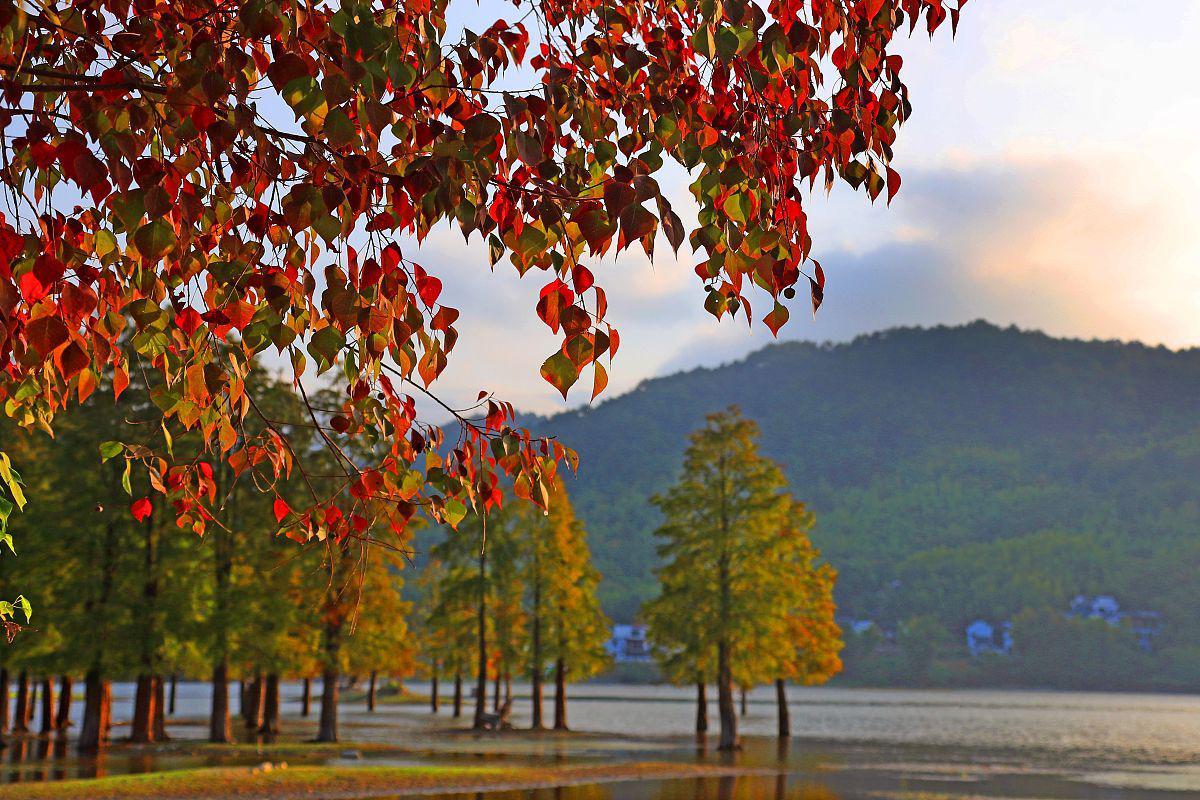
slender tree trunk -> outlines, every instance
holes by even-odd
[[[701,680],[696,682],[697,694],[696,733],[701,734],[707,733],[708,729],[708,714],[707,687],[705,682]]]
[[[156,742],[164,742],[168,739],[165,729],[166,695],[165,679],[160,673],[153,677],[155,697],[155,704],[153,720],[153,737]]]
[[[739,688],[740,694],[740,715],[743,717],[747,716],[748,711],[747,698],[747,690],[744,686]]]
[[[99,667],[92,667],[85,676],[85,691],[84,710],[77,747],[78,751],[85,753],[96,753],[107,740],[111,721],[111,688],[108,681],[104,680]]]
[[[513,696],[511,672],[506,671],[504,677],[504,681],[505,703],[511,708]]]
[[[248,730],[256,731],[261,727],[262,721],[263,691],[263,676],[260,670],[249,684],[247,692],[247,704],[243,711],[243,715],[245,726]]]
[[[541,617],[540,613],[541,593],[540,582],[535,582],[534,586],[532,622],[532,660],[531,675],[532,729],[544,729],[543,708],[543,659],[541,639]]]
[[[437,714],[439,710],[439,685],[437,667],[436,662],[431,675],[431,691],[430,695],[431,713]]]
[[[311,693],[311,677],[303,678],[301,705],[301,716],[306,718],[310,715]]]
[[[369,676],[369,682],[367,698],[367,712],[374,712],[376,708],[377,674],[377,670],[371,670]]]
[[[786,694],[786,687],[785,682],[782,678],[778,678],[775,682],[778,715],[778,735],[781,739],[790,737],[790,725],[789,712]]]
[[[54,692],[53,679],[49,677],[45,677],[42,683],[42,699],[40,732],[44,734],[48,734],[54,731],[55,727],[54,716]]]
[[[318,735],[316,741],[321,742],[334,742],[338,740],[337,708],[338,702],[338,672],[335,667],[329,666],[323,671],[323,684]]]
[[[10,706],[9,702],[10,680],[9,670],[5,667],[0,669],[0,735],[9,732],[9,714]]]
[[[176,712],[177,689],[178,677],[177,673],[172,672],[170,679],[169,693],[167,711],[168,715],[174,716]]]
[[[211,678],[212,690],[210,717],[209,741],[213,743],[229,743],[232,738],[229,696],[229,684],[227,663],[222,655],[214,665]]]
[[[718,643],[718,705],[720,724],[720,737],[718,749],[726,751],[740,749],[740,742],[737,731],[737,717],[733,693],[730,647],[726,639],[721,639]]]
[[[248,709],[248,686],[246,681],[243,676],[238,682],[239,704],[239,714],[244,720]]]
[[[487,652],[486,629],[487,596],[486,575],[486,551],[481,550],[479,561],[479,591],[477,621],[477,644],[478,656],[475,707],[473,726],[476,730],[484,728],[484,716],[486,712],[487,690]]]
[[[463,698],[463,679],[461,671],[456,672],[454,685],[453,704],[453,717],[458,718],[462,716]]]
[[[265,679],[262,722],[258,732],[267,735],[277,734],[279,730],[279,712],[280,698],[279,675],[275,673],[269,673]]]
[[[501,683],[502,679],[500,667],[498,665],[493,683],[493,713],[499,713],[501,702]]]
[[[34,717],[38,699],[38,682],[35,676],[31,676],[29,680],[29,697],[26,706],[25,725],[27,729],[32,729]]]
[[[555,690],[554,707],[555,717],[553,726],[555,730],[568,730],[567,715],[566,680],[566,673],[565,660],[561,657],[556,660],[555,667]]]
[[[15,733],[24,733],[28,731],[29,690],[29,677],[26,670],[21,670],[18,676],[16,697],[13,714],[13,718],[11,730]]]
[[[137,676],[133,716],[131,722],[131,728],[130,741],[136,743],[150,743],[154,741],[153,730],[153,722],[155,713],[156,695],[153,676],[145,673]]]
[[[60,686],[58,706],[55,718],[55,727],[57,730],[64,731],[68,729],[70,725],[70,717],[71,699],[73,684],[71,676],[65,674],[60,677]]]

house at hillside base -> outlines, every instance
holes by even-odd
[[[605,645],[607,651],[616,663],[631,663],[648,662],[652,660],[652,652],[646,634],[646,626],[634,624],[617,624],[613,626],[611,638]]]
[[[1011,631],[1013,625],[1008,621],[995,625],[983,619],[976,619],[966,627],[966,644],[971,657],[977,657],[985,653],[1007,655],[1011,653],[1013,642]]]
[[[1153,640],[1162,630],[1162,617],[1160,612],[1152,611],[1122,611],[1115,597],[1107,595],[1094,596],[1078,595],[1071,602],[1067,617],[1072,618],[1101,620],[1113,626],[1127,625],[1132,633],[1137,637],[1139,648],[1146,652],[1152,651]]]

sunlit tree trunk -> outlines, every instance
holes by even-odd
[[[136,743],[149,743],[154,741],[153,732],[153,722],[155,711],[156,696],[153,677],[148,674],[144,673],[137,676],[134,705],[131,727],[130,741]]]
[[[554,730],[568,730],[567,715],[566,680],[566,668],[564,659],[560,657],[556,660],[555,669]]]
[[[154,676],[155,706],[153,720],[153,737],[156,742],[164,742],[168,738],[165,731],[166,691],[164,676],[160,674]]]
[[[68,729],[70,725],[70,717],[71,699],[73,684],[71,676],[65,674],[60,677],[60,686],[58,706],[55,718],[55,727],[57,730],[64,731]]]
[[[698,681],[696,685],[697,691],[696,732],[702,734],[708,732],[708,716],[707,687],[705,681]]]
[[[781,739],[790,737],[790,723],[785,681],[781,678],[775,680],[778,715],[778,735]]]
[[[81,753],[96,753],[107,740],[111,717],[111,688],[107,680],[103,679],[100,667],[92,667],[85,676],[85,690],[84,711],[77,748]]]

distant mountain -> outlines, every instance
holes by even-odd
[[[1069,340],[978,322],[959,327],[893,329],[834,346],[790,342],[769,346],[733,364],[657,378],[591,408],[530,420],[535,431],[554,434],[580,452],[582,466],[570,489],[577,511],[586,522],[599,568],[604,606],[618,621],[633,619],[641,602],[654,593],[656,512],[647,499],[676,479],[687,433],[702,424],[705,414],[735,403],[763,428],[762,450],[783,465],[796,495],[817,512],[816,543],[840,572],[838,600],[845,615],[880,619],[934,614],[951,628],[974,615],[1003,616],[1033,605],[1057,607],[1081,591],[1115,593],[1128,605],[1167,607],[1191,631],[1182,608],[1197,587],[1185,580],[1162,586],[1153,577],[1176,563],[1200,532],[1200,352],[1117,342]]]

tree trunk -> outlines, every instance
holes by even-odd
[[[0,734],[8,733],[9,728],[9,701],[10,677],[8,668],[0,668]]]
[[[531,675],[532,729],[544,729],[543,708],[543,660],[541,642],[540,596],[540,586],[535,583],[534,592],[534,611],[532,621],[532,662]]]
[[[154,741],[153,723],[155,714],[156,696],[153,676],[144,673],[137,676],[133,717],[131,721],[131,728],[130,741],[136,743],[150,743]]]
[[[745,687],[740,687],[740,715],[743,717],[747,716],[747,691]]]
[[[153,722],[153,737],[156,742],[164,742],[168,739],[165,730],[166,692],[165,681],[162,675],[155,675],[153,679],[154,683],[155,703]]]
[[[216,743],[229,743],[232,738],[229,693],[228,666],[223,657],[213,667],[211,680],[212,686],[212,694],[210,712],[210,721],[209,742]]]
[[[26,706],[25,725],[27,729],[32,729],[34,717],[38,699],[38,682],[36,677],[31,676],[29,683],[29,697]]]
[[[437,714],[439,710],[439,685],[437,669],[435,665],[431,675],[431,691],[430,695],[431,713]]]
[[[778,715],[778,735],[781,739],[790,737],[790,724],[788,704],[787,702],[785,681],[781,678],[775,680]]]
[[[176,712],[177,689],[178,677],[177,673],[172,673],[170,680],[169,694],[167,710],[167,715],[174,716]]]
[[[478,600],[477,625],[477,643],[478,656],[475,707],[473,725],[474,729],[479,730],[484,728],[484,717],[486,713],[487,689],[487,652],[486,629],[487,594],[486,585],[486,551],[481,551],[479,562],[479,570],[480,592]]]
[[[317,742],[337,742],[338,738],[337,708],[338,702],[338,671],[333,667],[326,667],[323,673],[323,686]]]
[[[718,671],[717,675],[718,691],[718,705],[720,724],[719,750],[727,751],[740,749],[740,742],[737,731],[737,717],[733,693],[730,647],[727,641],[723,639],[718,642]]]
[[[85,703],[79,738],[77,744],[77,751],[84,753],[95,753],[107,742],[111,711],[111,688],[108,682],[103,679],[99,668],[93,667],[85,675]]]
[[[54,694],[53,679],[49,677],[45,677],[42,683],[42,698],[40,732],[44,734],[49,734],[55,730],[54,713]]]
[[[258,732],[267,735],[277,734],[279,730],[279,708],[280,700],[279,677],[277,673],[269,673],[266,678],[263,703],[262,722]]]
[[[301,705],[301,716],[306,718],[310,715],[311,693],[311,678],[306,677],[303,679]]]
[[[513,696],[512,683],[512,677],[510,672],[506,671],[504,677],[504,684],[505,702],[511,710]]]
[[[70,725],[70,717],[71,697],[73,685],[71,676],[63,674],[60,678],[60,687],[58,707],[55,718],[55,727],[57,730],[64,731],[68,729]]]
[[[249,683],[246,695],[246,705],[242,710],[245,727],[249,730],[256,731],[261,727],[262,721],[263,691],[263,677],[261,672],[256,672],[254,679]]]
[[[374,712],[376,707],[377,670],[371,670],[369,676],[369,682],[367,698],[367,712]]]
[[[563,731],[568,730],[566,695],[566,669],[564,659],[560,657],[555,662],[555,689],[554,708],[555,712],[554,729]]]
[[[24,733],[28,731],[29,694],[29,677],[26,670],[21,670],[18,676],[16,697],[11,730],[15,733]]]
[[[708,729],[708,718],[707,687],[705,681],[698,681],[696,685],[697,691],[696,733],[701,734],[707,733]]]
[[[493,683],[493,713],[499,713],[501,702],[501,682],[502,678],[500,669],[498,665]]]
[[[458,718],[462,716],[463,696],[463,680],[461,671],[457,671],[455,676],[453,702],[453,717]]]

